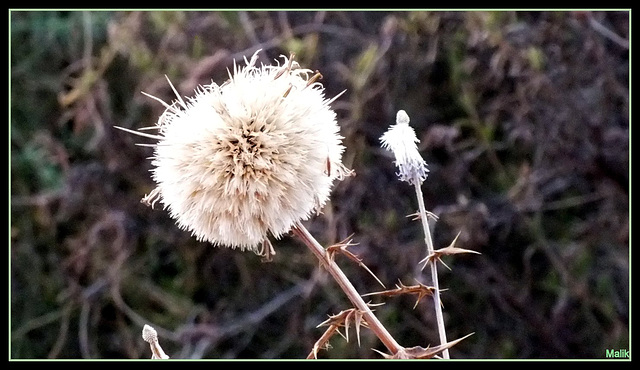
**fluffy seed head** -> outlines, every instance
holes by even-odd
[[[418,151],[416,143],[419,142],[412,127],[408,125],[410,121],[408,114],[403,110],[398,110],[396,118],[396,124],[391,126],[380,139],[382,147],[393,152],[395,159],[395,163],[399,171],[397,174],[400,180],[413,184],[417,181],[421,184],[426,178],[429,171],[425,162]]]
[[[180,228],[188,230],[200,240],[258,253],[261,245],[268,242],[268,232],[277,238],[289,231],[294,224],[309,217],[326,203],[334,182],[351,173],[341,163],[343,150],[335,113],[328,105],[333,101],[325,98],[323,85],[317,81],[321,75],[299,67],[297,62],[283,56],[283,64],[256,66],[257,52],[244,67],[234,66],[233,72],[229,72],[229,80],[221,85],[213,84],[198,87],[193,97],[183,101],[180,97],[170,105],[163,103],[167,109],[157,122],[158,135],[137,134],[157,139],[152,162],[156,189],[143,200],[152,205],[159,199]]]

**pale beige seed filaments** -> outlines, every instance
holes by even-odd
[[[257,52],[244,67],[235,66],[225,83],[200,86],[193,97],[184,100],[180,97],[170,105],[162,102],[167,109],[156,123],[157,135],[128,130],[155,139],[152,176],[158,186],[142,200],[152,205],[159,201],[166,208],[179,227],[190,231],[199,240],[267,255],[274,253],[268,239],[269,235],[279,238],[298,222],[307,219],[326,204],[335,181],[351,173],[342,163],[343,147],[335,112],[330,108],[331,99],[326,99],[323,85],[317,80],[320,75],[299,67],[297,62],[283,56],[283,64],[256,66]]]

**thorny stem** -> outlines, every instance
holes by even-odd
[[[440,298],[440,294],[437,271],[435,260],[431,260],[430,267],[433,287],[435,288],[434,294],[433,294],[437,325],[441,344],[443,345],[447,343],[446,333]],[[427,215],[424,203],[423,195],[421,189],[421,182],[419,176],[415,175],[413,181],[416,191],[416,196],[418,201],[419,207],[420,218],[425,235],[425,240],[428,251],[428,255],[431,255],[434,251],[433,243],[428,223]],[[442,355],[444,359],[450,359],[448,349],[444,349]]]
[[[321,246],[302,224],[298,223],[292,229],[294,234],[301,238],[304,243],[325,267],[358,310],[362,312],[368,326],[382,342],[391,353],[395,355],[402,348],[373,313],[352,284],[340,268],[332,259],[328,258],[325,248]]]

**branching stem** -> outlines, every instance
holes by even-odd
[[[321,246],[309,232],[301,223],[297,223],[292,230],[294,234],[298,236],[317,258],[332,276],[356,308],[362,312],[368,326],[375,334],[392,354],[398,353],[402,348],[373,313],[352,284],[340,268],[332,259],[328,258],[325,248]]]

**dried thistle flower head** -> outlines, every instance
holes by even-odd
[[[429,171],[425,162],[418,151],[416,143],[419,142],[412,127],[409,124],[410,120],[407,114],[404,110],[398,110],[396,118],[396,124],[391,126],[380,139],[382,147],[393,152],[395,159],[395,163],[399,171],[397,174],[400,180],[414,185],[417,181],[421,184],[426,178]]]
[[[244,67],[235,66],[226,83],[198,86],[195,96],[184,102],[181,97],[170,105],[162,102],[167,108],[156,124],[157,136],[131,131],[157,140],[152,161],[153,178],[158,186],[142,200],[152,205],[159,200],[181,228],[188,230],[200,240],[259,253],[262,243],[268,243],[268,232],[277,238],[289,231],[294,224],[309,217],[326,203],[334,182],[351,172],[341,164],[343,147],[335,112],[330,108],[331,99],[326,99],[323,85],[317,81],[322,75],[300,67],[293,59],[284,57],[283,64],[256,66],[257,51]]]

